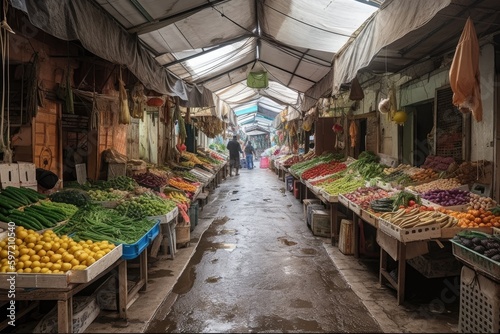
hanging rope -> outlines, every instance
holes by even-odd
[[[2,96],[1,103],[0,140],[0,149],[4,154],[3,161],[10,163],[12,162],[12,152],[10,148],[10,124],[9,109],[10,111],[9,103],[10,87],[9,64],[10,66],[9,57],[9,34],[14,32],[6,22],[8,6],[7,0],[3,0],[3,18],[0,25],[0,44],[2,67]],[[5,106],[6,94],[7,96],[7,141],[5,141],[4,134]],[[7,78],[7,84],[5,83]]]

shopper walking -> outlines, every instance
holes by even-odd
[[[251,142],[248,142],[244,149],[246,160],[246,164],[248,169],[253,169],[254,165],[253,162],[253,158],[256,154]]]
[[[238,136],[234,135],[232,140],[229,141],[226,147],[229,151],[230,163],[230,176],[232,176],[232,171],[234,167],[236,170],[236,176],[239,175],[240,161],[240,153],[243,153],[240,143],[237,141],[237,137]]]

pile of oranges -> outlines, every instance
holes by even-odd
[[[0,272],[35,273],[59,274],[67,272],[69,270],[84,270],[88,267],[111,251],[116,246],[108,241],[94,242],[90,240],[77,242],[66,235],[58,237],[53,231],[48,230],[40,234],[32,230],[25,229],[24,227],[16,227],[15,233],[16,235],[15,242],[10,242],[6,239],[0,241]],[[15,269],[13,267],[12,258],[14,258]]]
[[[458,227],[466,228],[489,227],[500,227],[500,216],[496,216],[490,211],[482,209],[471,209],[466,212],[462,212],[447,210],[440,210],[443,212],[458,219]]]

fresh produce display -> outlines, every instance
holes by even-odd
[[[194,164],[198,164],[200,165],[204,164],[203,161],[198,158],[196,154],[190,152],[184,151],[183,151],[181,155],[181,157],[188,161],[190,161],[194,163]]]
[[[492,199],[489,197],[483,197],[474,193],[470,193],[470,203],[468,209],[476,209],[474,210],[482,209],[487,210],[497,205],[496,201]]]
[[[169,185],[185,191],[193,193],[197,191],[198,187],[194,184],[188,182],[180,178],[171,178],[167,181]]]
[[[370,203],[370,209],[375,212],[393,212],[394,203],[394,199],[390,197],[386,197],[388,198],[383,198],[372,200]]]
[[[318,177],[310,180],[311,185],[319,187],[325,186],[341,178],[345,177],[346,174],[344,169],[344,171],[339,172],[329,175],[327,175],[323,177]]]
[[[137,182],[133,179],[129,177],[125,176],[118,176],[118,177],[105,181],[104,181],[99,184],[99,188],[102,189],[115,189],[127,191],[133,191],[136,186],[137,188]]]
[[[113,209],[107,209],[100,206],[89,205],[79,210],[66,224],[54,228],[53,231],[58,235],[68,234],[72,236],[76,241],[83,240],[102,241],[106,240],[115,244],[134,244],[148,232],[157,222],[146,218],[137,219],[128,217],[123,215],[118,211]]]
[[[168,184],[168,179],[164,177],[154,174],[150,172],[144,172],[146,173],[142,173],[134,175],[132,177],[135,181],[141,185],[152,188],[160,188]]]
[[[297,155],[292,155],[292,156],[286,159],[283,163],[284,166],[287,167],[291,166],[299,162],[300,162],[300,157]]]
[[[470,231],[464,231],[457,234],[453,239],[456,242],[478,253],[487,257],[493,261],[500,263],[500,236],[492,235]]]
[[[90,200],[90,198],[86,192],[75,189],[64,189],[49,195],[50,201],[56,202],[72,204],[79,207],[87,204]]]
[[[290,167],[289,170],[299,176],[301,176],[303,172],[319,164],[326,162],[332,161],[333,159],[333,155],[329,153],[328,154],[324,154],[295,164]]]
[[[36,204],[24,207],[22,210],[12,210],[8,213],[0,214],[0,221],[9,222],[14,222],[17,226],[21,226],[27,229],[31,229],[38,231],[54,227],[59,223],[66,220],[74,214],[78,209],[77,207],[71,204],[62,203],[40,202],[40,204]]]
[[[139,196],[121,201],[115,209],[116,211],[125,216],[132,218],[139,219],[151,216],[155,216],[162,215],[166,214],[175,208],[176,204],[172,201],[167,199],[164,199],[159,196],[150,194],[144,194]]]
[[[336,173],[342,171],[346,169],[346,165],[343,163],[335,161],[330,161],[332,162],[322,163],[311,168],[307,170],[302,173],[302,179],[307,180],[318,177],[322,176]]]
[[[422,193],[434,190],[445,190],[454,189],[460,187],[461,185],[457,179],[452,178],[449,178],[445,179],[438,179],[430,182],[415,186],[409,186],[408,189],[415,191],[419,193]]]
[[[455,162],[453,157],[445,157],[430,155],[428,156],[427,156],[424,163],[421,167],[421,168],[430,169],[438,171],[447,171],[451,164]]]
[[[94,201],[114,201],[122,199],[128,195],[129,193],[128,191],[124,191],[115,189],[109,190],[92,189],[88,191],[88,193],[89,197]]]
[[[468,191],[457,189],[453,189],[451,190],[432,190],[428,192],[421,194],[421,198],[428,200],[433,203],[443,206],[453,206],[464,205],[469,203],[471,199],[471,193]]]
[[[478,176],[478,172],[482,173],[482,170],[487,162],[483,161],[465,161],[458,166],[457,169],[449,173],[449,177],[453,177],[459,180],[463,184],[471,184],[477,181]]]
[[[323,189],[327,193],[330,195],[335,195],[347,193],[351,192],[365,185],[364,179],[354,177],[350,175],[341,178],[331,183],[323,184],[319,187]]]
[[[494,216],[493,212],[482,209],[477,210],[473,209],[466,212],[461,212],[444,209],[441,209],[440,211],[450,216],[454,217],[458,219],[457,226],[464,228],[490,227],[500,227],[500,216]]]
[[[366,209],[370,207],[370,203],[374,200],[390,197],[393,193],[377,187],[366,187],[364,188],[360,188],[350,193],[344,194],[345,197],[352,202],[359,205],[362,209]]]
[[[7,210],[16,209],[23,206],[38,202],[39,200],[47,198],[46,196],[28,188],[19,188],[8,186],[0,192],[0,208]]]
[[[496,216],[500,216],[500,206],[496,206],[496,207],[490,209],[491,212]]]
[[[194,182],[198,182],[198,178],[194,174],[189,171],[176,171],[174,178],[175,177],[181,177],[186,180],[189,181]]]
[[[11,246],[6,239],[0,242],[0,272],[35,273],[64,273],[70,270],[83,270],[104,256],[116,247],[115,245],[105,240],[101,242],[95,242],[88,240],[78,242],[72,238],[66,235],[59,236],[49,229],[42,234],[20,226],[15,229],[16,238],[15,243],[16,247],[15,251],[16,263],[15,269],[10,267],[8,257]]]
[[[190,199],[187,197],[183,191],[165,191],[164,193],[166,198],[176,203],[186,204],[186,205],[190,203]]]
[[[420,196],[414,194],[406,191],[402,191],[398,193],[393,197],[394,201],[393,206],[393,211],[395,211],[399,208],[412,207],[417,204],[420,205],[421,201]]]
[[[429,168],[425,169],[423,169],[420,171],[410,176],[412,182],[418,183],[422,183],[431,181],[437,178],[438,177],[438,173],[436,173],[433,169]]]
[[[402,228],[408,228],[421,227],[435,224],[439,224],[441,228],[445,228],[450,227],[456,224],[456,218],[446,215],[438,211],[428,210],[423,210],[418,207],[409,209],[401,208],[394,212],[387,212],[382,214],[380,218]]]

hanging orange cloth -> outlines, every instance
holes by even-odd
[[[358,130],[356,125],[355,121],[351,121],[349,129],[349,133],[351,140],[351,146],[353,149],[356,145],[356,142]]]
[[[482,119],[482,107],[479,77],[479,45],[475,29],[472,21],[469,16],[466,22],[464,29],[458,43],[449,74],[450,83],[453,93],[453,104],[459,108],[463,112],[470,112],[471,110],[476,121],[480,122]]]

